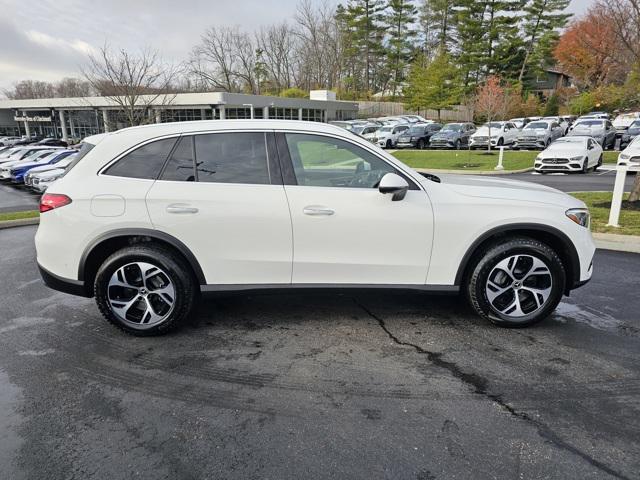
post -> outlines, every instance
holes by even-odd
[[[68,138],[68,133],[67,129],[65,111],[63,110],[59,110],[59,118],[61,126],[62,134],[62,140],[68,143],[69,139]]]
[[[162,121],[161,110],[156,109],[154,113],[155,113],[155,123],[157,124],[162,123]]]
[[[25,134],[25,135],[27,138],[31,138],[29,123],[27,120],[24,120]],[[26,113],[25,116],[26,118]]]
[[[302,121],[303,117],[303,110],[304,109],[300,108],[298,110],[298,120],[301,121]]]
[[[263,107],[263,119],[269,119],[269,108],[270,107],[267,106]]]
[[[110,128],[108,112],[109,111],[105,109],[103,110],[102,111],[103,121],[105,133],[109,133],[111,131]]]
[[[219,105],[220,119],[221,120],[227,119],[226,118],[226,113],[225,106],[223,105]]]
[[[499,148],[500,150],[498,163],[494,170],[504,170],[503,162],[504,150],[504,146],[500,146]]]
[[[607,226],[619,227],[619,219],[623,197],[625,183],[627,172],[629,168],[627,164],[615,167],[617,171],[614,186],[609,218]]]

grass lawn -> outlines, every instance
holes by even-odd
[[[5,221],[21,219],[30,218],[34,218],[39,216],[39,212],[34,210],[32,211],[11,212],[9,213],[0,213],[0,221]]]
[[[618,228],[606,226],[609,216],[610,204],[612,197],[612,193],[604,192],[579,192],[577,193],[572,193],[573,196],[585,202],[591,213],[591,229],[593,232],[622,234],[631,235],[640,235],[640,205],[633,206],[623,200],[619,223],[621,226]],[[629,198],[626,193],[624,199]]]
[[[392,153],[395,157],[411,167],[416,168],[441,169],[449,170],[490,171],[498,164],[498,152],[493,152],[489,156],[486,151],[450,150],[427,150],[423,151],[413,150],[399,150]],[[532,167],[535,159],[539,152],[535,151],[505,151],[503,163],[505,170],[518,170]],[[604,163],[613,163],[617,161],[618,152],[604,152]]]

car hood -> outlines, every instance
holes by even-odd
[[[44,180],[48,180],[48,179],[56,176],[65,172],[65,169],[56,168],[55,169],[49,170],[43,173],[39,173],[37,176],[41,181]]]
[[[458,175],[438,175],[441,180],[441,184],[461,195],[471,197],[518,201],[547,204],[569,208],[585,208],[583,202],[560,191],[550,187],[529,182],[504,179],[486,176]],[[424,182],[431,182],[425,178]]]
[[[444,132],[440,131],[431,136],[435,139],[440,138],[453,138],[461,134],[459,132],[451,131]]]
[[[557,155],[570,156],[586,155],[586,148],[574,145],[567,143],[561,143],[559,144],[553,144],[542,152],[539,154],[545,157],[552,157]]]
[[[539,128],[535,128],[537,129],[531,128],[530,129],[524,128],[520,133],[521,136],[528,136],[540,134],[545,134],[549,131],[547,129]]]
[[[572,135],[585,134],[589,135],[600,134],[604,134],[606,130],[602,127],[596,126],[575,126],[571,132]]]

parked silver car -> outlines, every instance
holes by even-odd
[[[555,140],[564,135],[564,128],[554,121],[539,120],[528,123],[522,130],[512,148],[517,149],[543,149],[549,146]]]
[[[602,147],[603,149],[614,148],[616,141],[616,131],[611,121],[603,119],[590,119],[586,120],[579,120],[573,125],[568,135],[573,136],[589,136],[595,138]]]

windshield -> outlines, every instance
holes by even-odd
[[[638,117],[638,114],[632,113],[628,113],[626,114],[622,114],[617,117],[617,119],[621,120],[624,119],[634,119]]]
[[[365,128],[366,127],[360,126],[354,126],[351,131],[354,133],[359,134],[361,134]]]
[[[391,131],[393,127],[387,126],[380,128],[381,133],[382,132],[391,132]]]
[[[524,127],[524,129],[547,129],[548,127],[548,123],[546,122],[531,122]]]
[[[460,124],[448,124],[444,126],[441,131],[460,131],[462,127]]]
[[[411,127],[408,131],[407,133],[411,135],[419,135],[424,133],[425,127]]]
[[[604,122],[600,120],[588,120],[586,121],[582,121],[576,124],[575,128],[580,127],[602,127],[604,126]]]
[[[630,127],[634,127],[635,128],[640,127],[640,120],[637,120],[633,122],[630,126]]]

